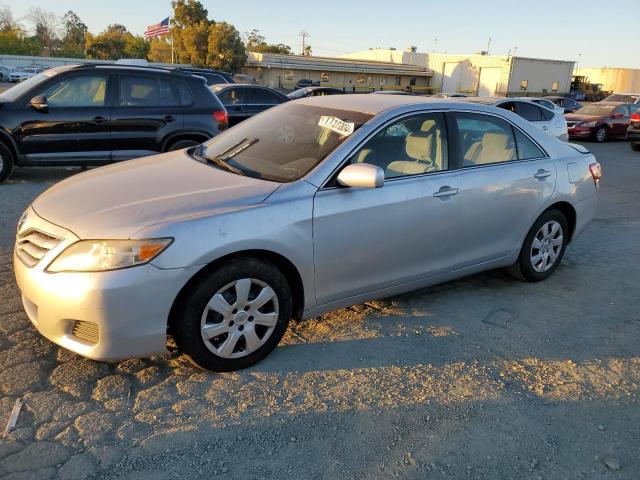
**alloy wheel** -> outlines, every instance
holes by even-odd
[[[239,358],[253,353],[266,343],[273,332],[279,317],[279,308],[277,294],[268,284],[260,280],[252,278],[242,278],[226,285],[216,292],[211,298],[204,309],[201,320],[201,337],[206,347],[217,356],[224,358]]]
[[[596,132],[596,138],[598,142],[601,142],[605,140],[607,132],[605,128],[601,127]]]
[[[561,253],[563,244],[563,233],[562,226],[556,220],[550,220],[542,225],[534,237],[532,243],[530,254],[531,265],[536,272],[542,273],[547,271],[552,268]]]

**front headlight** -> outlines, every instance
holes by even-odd
[[[76,242],[68,247],[52,261],[46,270],[51,273],[64,272],[94,272],[120,269],[144,264],[149,262],[167,248],[173,240],[172,238],[161,238],[157,239],[135,240],[84,240]]]
[[[578,126],[583,127],[592,128],[590,127],[595,127],[597,123],[596,121],[592,121],[588,122],[584,122],[579,124]]]

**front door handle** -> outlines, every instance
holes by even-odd
[[[540,169],[534,174],[534,178],[541,180],[546,178],[552,175],[553,174],[549,171],[543,169]]]
[[[439,198],[444,197],[449,197],[455,195],[459,193],[459,189],[455,188],[452,188],[448,186],[442,186],[438,191],[433,194],[433,197]]]
[[[165,121],[169,123],[175,121],[175,117],[174,117],[170,115],[166,115],[164,118]]]

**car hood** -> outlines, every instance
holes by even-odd
[[[254,205],[266,199],[280,184],[242,176],[197,161],[188,156],[184,150],[119,163],[79,174],[62,181],[46,191],[36,199],[32,206],[36,213],[45,219],[71,231],[81,238],[128,238],[143,228],[155,224],[170,222],[220,209]]]
[[[603,116],[591,115],[585,115],[581,114],[569,113],[570,114],[565,114],[565,119],[568,121],[581,121],[579,122],[587,121],[600,120],[604,118]]]

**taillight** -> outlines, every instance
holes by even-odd
[[[223,111],[218,110],[213,112],[213,116],[214,118],[219,124],[224,125],[224,127],[228,126],[228,116],[227,112],[223,110]]]
[[[602,171],[601,164],[597,162],[589,165],[589,169],[594,181],[596,188],[599,188],[599,185],[602,174]]]
[[[636,112],[631,115],[630,120],[633,122],[640,122],[640,112]]]

